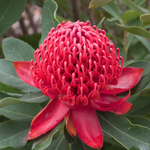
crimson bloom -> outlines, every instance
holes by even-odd
[[[78,21],[74,23],[68,22],[57,25],[57,29],[52,28],[47,37],[34,54],[35,61],[31,60],[30,62],[14,62],[15,69],[19,77],[25,82],[40,89],[43,93],[51,99],[47,106],[40,111],[32,121],[31,125],[31,129],[26,138],[26,140],[31,140],[52,129],[63,120],[64,116],[66,120],[66,127],[68,131],[73,137],[77,134],[82,141],[91,147],[99,149],[103,144],[103,133],[98,119],[95,110],[104,111],[109,111],[121,115],[129,111],[132,106],[132,104],[126,101],[130,96],[130,89],[136,85],[140,79],[144,69],[140,68],[126,67],[123,68],[123,59],[120,55],[120,50],[115,48],[114,44],[110,43],[106,35],[104,30],[99,29],[97,30],[96,26],[91,27],[89,20],[86,23]],[[128,91],[128,95],[122,98],[116,95],[126,91]]]

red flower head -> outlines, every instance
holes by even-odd
[[[35,138],[53,128],[66,116],[66,126],[69,133],[73,136],[78,135],[83,142],[94,148],[101,148],[103,144],[103,136],[101,127],[96,114],[95,109],[101,111],[110,111],[121,115],[129,111],[132,106],[133,105],[126,101],[130,96],[130,89],[137,84],[141,77],[143,69],[130,67],[123,68],[123,59],[120,55],[120,50],[115,48],[114,44],[110,43],[106,36],[105,31],[100,29],[97,31],[96,26],[91,27],[89,20],[86,23],[78,21],[74,23],[68,22],[57,25],[57,29],[52,28],[47,37],[34,54],[35,61],[31,60],[31,62],[14,62],[16,71],[21,79],[27,83],[40,89],[44,94],[52,99],[42,111],[38,113],[31,123],[31,129],[26,139],[27,140]],[[115,95],[129,90],[129,94],[123,98],[119,97]]]

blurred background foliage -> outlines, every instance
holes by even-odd
[[[98,112],[99,119],[101,123],[104,133],[104,145],[102,150],[123,150],[127,149],[132,150],[150,150],[150,68],[150,0],[68,0],[47,0],[46,2],[43,0],[0,0],[0,82],[0,149],[5,150],[12,150],[16,149],[21,150],[27,150],[31,149],[36,150],[40,150],[44,149],[49,150],[93,150],[81,142],[79,138],[73,139],[70,137],[66,130],[63,122],[49,132],[37,139],[27,142],[24,141],[30,127],[30,123],[32,119],[48,102],[48,97],[44,96],[40,91],[22,82],[15,73],[13,65],[10,61],[18,61],[23,60],[28,61],[33,58],[34,51],[47,35],[47,34],[51,27],[55,27],[58,22],[67,21],[71,21],[73,22],[78,20],[85,21],[90,20],[91,24],[105,30],[108,38],[115,44],[116,48],[119,48],[125,61],[123,66],[129,66],[145,68],[141,81],[132,90],[132,96],[128,99],[135,106],[124,116],[119,116],[109,113],[102,113]],[[26,55],[20,52],[20,48],[23,51],[27,51]],[[124,122],[124,126],[119,126]]]

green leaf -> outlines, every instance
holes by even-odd
[[[150,68],[150,62],[146,61],[136,61],[127,65],[128,66],[134,67],[145,68],[143,72],[143,75],[147,74],[148,72],[149,74]]]
[[[150,78],[150,70],[149,72],[143,75],[137,85],[133,88],[132,87],[131,93],[134,94],[140,92],[141,92],[146,89],[144,88],[149,84],[150,80],[149,76]]]
[[[66,128],[66,126],[64,126],[64,134],[66,139],[68,143],[74,143],[76,139],[76,137],[73,138],[68,132]]]
[[[13,63],[11,61],[7,60],[0,59],[0,82],[1,82],[14,88],[19,90],[23,92],[39,92],[39,89],[31,86],[22,81],[18,76],[15,71]]]
[[[49,100],[49,97],[45,96],[42,92],[39,92],[35,93],[30,93],[32,94],[29,93],[20,98],[18,98],[22,101],[30,103],[41,103],[47,100]]]
[[[132,45],[129,47],[128,52],[128,57],[131,57],[135,59],[135,60],[144,58],[148,53],[147,50],[143,44],[139,41],[138,41],[134,43],[132,41]]]
[[[27,43],[35,49],[36,49],[40,46],[38,46],[40,38],[41,38],[41,34],[37,33],[36,34],[28,35],[24,35],[19,37],[19,39]],[[40,0],[38,1],[42,2]]]
[[[15,96],[22,96],[23,93],[17,90],[16,90],[13,88],[0,82],[0,92],[4,93],[8,95]]]
[[[144,13],[135,3],[130,0],[122,0],[122,2],[130,8],[134,10],[135,11],[140,15],[144,14]]]
[[[136,146],[131,147],[129,150],[142,150],[144,149],[140,149]],[[147,150],[146,148],[145,150]]]
[[[150,33],[141,27],[137,26],[128,26],[117,24],[116,25],[118,26],[124,30],[125,30],[136,35],[143,36],[141,37],[149,38],[150,40]]]
[[[4,98],[10,96],[4,93],[0,92],[0,100],[2,100]]]
[[[46,38],[48,33],[49,33],[51,28],[54,27],[55,29],[58,23],[59,23],[56,18],[56,12],[58,7],[56,2],[53,0],[46,0],[43,7],[42,14],[42,19],[41,23],[42,31],[42,42],[43,42],[45,38]]]
[[[108,13],[118,20],[122,25],[123,23],[122,19],[120,13],[120,12],[115,2],[112,2],[104,6],[102,6],[102,10],[103,9]]]
[[[30,126],[30,122],[28,121],[14,121],[10,120],[0,124],[0,133],[1,131],[0,138],[0,148],[8,147],[10,146],[16,148],[18,148],[24,146],[27,142],[28,141],[24,141],[29,130]]]
[[[24,10],[26,2],[26,0],[0,0],[0,37],[9,29],[11,25],[17,21],[18,21],[22,14],[22,13]]]
[[[11,119],[12,120],[19,120],[23,119],[25,120],[29,119],[27,120],[32,120],[42,108],[39,104],[31,104],[23,102],[19,102],[21,103],[17,103],[10,105],[0,108],[0,114],[1,114],[6,117]]]
[[[54,136],[54,134],[58,132],[61,128],[63,124],[63,122],[62,122],[58,124],[55,128],[48,132],[44,135],[41,136],[33,143],[32,150],[43,150],[49,146],[51,144],[53,136]]]
[[[32,2],[41,7],[43,6],[42,1],[40,0],[32,0]]]
[[[62,17],[57,15],[56,18],[60,23],[63,21],[68,22],[68,20]]]
[[[127,24],[129,22],[134,19],[135,19],[140,16],[138,13],[133,10],[128,10],[130,11],[126,11],[122,16],[124,20],[124,22],[125,20]]]
[[[110,146],[104,149],[105,150],[126,150],[126,149],[118,147],[119,146],[113,146],[115,145],[111,146]]]
[[[125,116],[132,122],[130,123],[136,124],[150,128],[150,120],[140,116]]]
[[[7,97],[1,100],[0,101],[0,108],[10,105],[17,103],[20,103],[21,101],[15,98]]]
[[[109,3],[115,0],[92,0],[90,3],[89,8],[95,8],[100,7]]]
[[[5,54],[6,59],[13,61],[29,61],[33,59],[34,59],[34,50],[31,46],[24,42],[18,39],[12,38],[6,38],[3,42],[2,46],[3,48],[4,56]]]
[[[112,113],[106,112],[98,112],[98,117],[102,127],[103,131],[112,137],[121,144],[128,149],[134,146],[134,145],[138,146],[139,145],[144,147],[148,146],[150,148],[149,138],[147,138],[150,134],[150,129],[146,128],[148,127],[144,127],[137,125],[133,124],[126,118],[122,116],[116,115]]]
[[[100,21],[97,26],[97,29],[102,28],[102,24],[105,19],[105,17],[103,17]]]
[[[150,42],[146,39],[140,36],[134,35],[145,47],[147,49],[147,53],[148,51],[150,54]]]
[[[139,6],[143,4],[146,0],[135,0],[135,4]]]
[[[140,16],[140,20],[141,19],[143,23],[150,24],[150,14],[144,14]]]
[[[69,150],[69,145],[66,141],[64,135],[61,135],[55,139],[47,149],[44,150]]]
[[[72,144],[71,145],[71,149],[74,150],[95,150],[95,149],[88,146],[80,140],[78,136],[76,136],[76,141]]]
[[[128,115],[146,115],[150,113],[150,108],[149,110],[150,106],[150,101],[148,95],[147,97],[145,96],[138,96],[137,98],[132,101],[133,106],[134,106],[130,111],[125,114]]]

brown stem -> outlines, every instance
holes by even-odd
[[[80,14],[79,1],[77,0],[71,0],[72,7],[73,17],[73,21],[81,20],[80,19]]]
[[[23,34],[28,34],[28,32],[26,26],[25,26],[23,17],[21,17],[19,21],[21,29],[22,29]]]
[[[40,0],[42,4],[44,4],[44,0]]]
[[[88,13],[91,20],[91,22],[93,25],[97,25],[98,23],[97,19],[96,19],[94,10],[92,9],[88,9]],[[90,2],[91,1],[87,0],[88,4],[90,4]]]
[[[29,5],[26,5],[25,10],[27,13],[30,23],[31,26],[35,34],[36,32],[37,34],[37,27],[33,20],[33,17],[31,12],[30,11]]]

